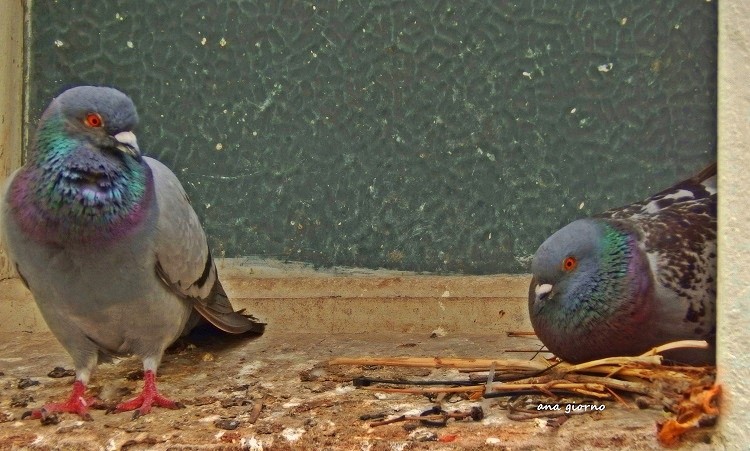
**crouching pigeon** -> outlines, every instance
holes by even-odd
[[[11,176],[0,209],[2,216],[0,234],[12,262],[33,296],[49,328],[75,361],[76,377],[70,398],[64,402],[48,404],[30,414],[34,419],[58,412],[71,412],[88,419],[92,398],[85,396],[86,385],[100,355],[136,354],[143,359],[144,387],[139,397],[116,405],[115,411],[134,411],[134,416],[148,413],[152,406],[176,408],[181,405],[159,394],[156,387],[156,373],[166,347],[198,323],[201,317],[217,328],[232,334],[262,334],[265,326],[253,317],[234,311],[222,287],[201,226],[178,179],[165,165],[141,154],[133,130],[139,120],[131,98],[113,88],[84,86],[67,90],[53,100],[41,118],[26,164]]]
[[[638,355],[666,342],[689,339],[715,341],[716,280],[716,216],[717,208],[716,163],[694,176],[641,202],[610,210],[594,217],[575,221],[550,236],[538,249],[532,263],[533,278],[529,290],[529,313],[535,332],[548,349],[562,359],[574,363],[616,355]],[[714,348],[707,350],[689,350],[667,353],[666,357],[685,363],[713,363]]]

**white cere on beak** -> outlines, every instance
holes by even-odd
[[[552,291],[553,285],[549,284],[540,284],[535,287],[535,294],[538,300],[541,296],[542,296],[546,295]]]
[[[113,136],[121,145],[117,146],[120,150],[135,157],[139,156],[140,154],[139,148],[137,143],[137,139],[134,133],[129,131],[121,132]]]

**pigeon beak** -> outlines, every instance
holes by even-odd
[[[549,284],[537,284],[534,290],[535,294],[535,304],[538,304],[545,301],[545,300],[553,295],[553,285]]]
[[[121,132],[114,135],[114,138],[117,142],[116,148],[126,154],[136,158],[140,157],[140,151],[137,143],[137,139],[134,133],[129,131]]]

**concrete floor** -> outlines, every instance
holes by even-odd
[[[503,399],[472,401],[455,396],[442,400],[443,409],[453,411],[481,405],[486,417],[480,421],[454,421],[435,429],[410,422],[374,427],[360,416],[372,414],[418,414],[435,404],[422,395],[386,394],[353,388],[351,378],[362,375],[392,378],[466,379],[455,370],[342,366],[326,365],[330,358],[372,356],[531,358],[534,350],[540,345],[534,337],[509,338],[506,331],[531,331],[526,312],[527,277],[422,276],[411,274],[366,271],[318,272],[303,268],[231,265],[220,268],[227,290],[236,306],[245,308],[268,323],[268,333],[255,340],[195,336],[166,354],[160,369],[159,388],[165,395],[183,402],[187,408],[175,411],[159,409],[134,421],[129,414],[107,414],[100,410],[92,411],[94,421],[85,422],[72,415],[62,415],[59,424],[44,426],[38,421],[19,419],[24,411],[68,396],[73,377],[52,378],[47,375],[56,365],[71,369],[70,358],[45,328],[29,296],[17,281],[0,281],[0,313],[5,319],[0,341],[0,449],[348,449],[381,450],[422,449],[659,449],[654,424],[666,416],[659,407],[638,410],[629,399],[627,405],[607,400],[605,411],[573,416],[558,428],[544,420],[516,421],[509,418]],[[89,388],[104,401],[114,403],[140,392],[141,382],[134,375],[142,365],[136,357],[98,366]],[[691,434],[686,445],[692,449],[710,449],[710,431]],[[25,378],[39,383],[23,388],[18,383]],[[253,423],[253,410],[262,405],[259,416]]]

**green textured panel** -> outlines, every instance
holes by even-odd
[[[33,2],[30,86],[31,126],[51,97],[72,84],[104,84],[118,87],[134,97],[142,119],[138,134],[142,149],[168,164],[183,181],[206,228],[216,254],[232,257],[256,255],[330,265],[473,273],[525,272],[536,247],[554,230],[573,219],[642,198],[690,174],[715,158],[717,6],[704,0],[514,1],[165,1],[38,1]]]

